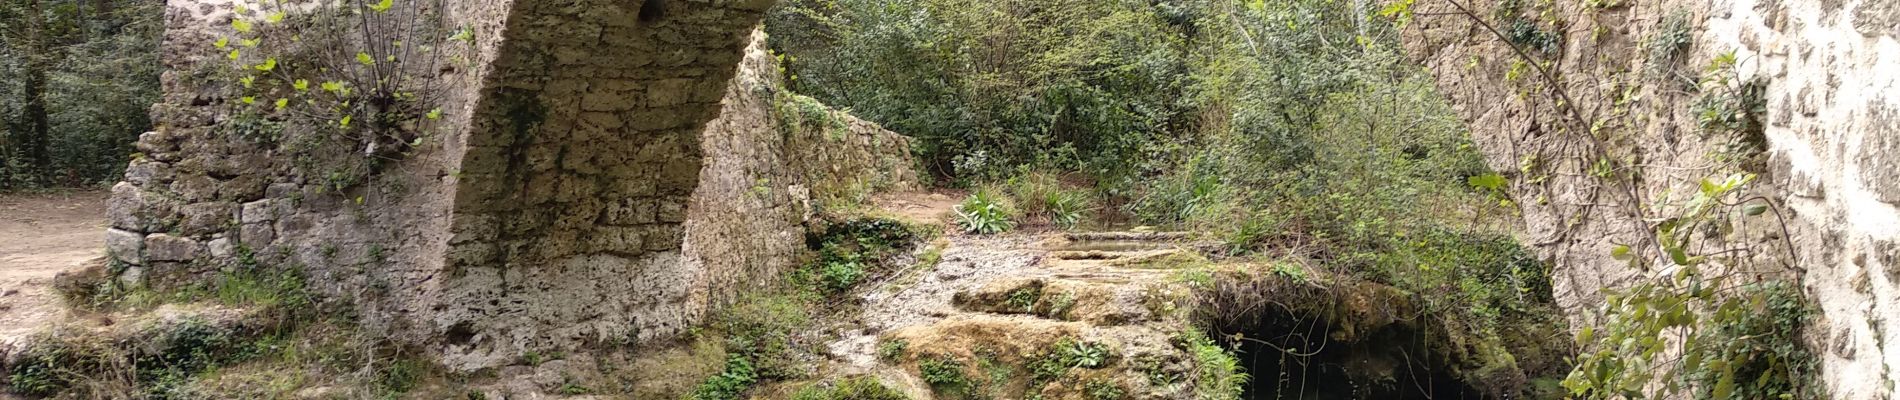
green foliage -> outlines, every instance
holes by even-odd
[[[1183,346],[1194,359],[1196,371],[1195,391],[1197,400],[1238,400],[1243,393],[1250,378],[1235,356],[1224,349],[1197,329],[1190,329],[1179,334],[1175,339],[1176,346]]]
[[[971,195],[954,208],[959,226],[967,233],[978,234],[995,234],[1010,230],[1014,226],[1011,218],[1013,213],[1008,206],[1000,202],[998,198],[988,190],[979,190]]]
[[[1743,287],[1741,296],[1747,303],[1726,304],[1717,308],[1710,325],[1699,331],[1695,342],[1704,345],[1695,351],[1707,353],[1698,356],[1709,367],[1691,370],[1686,376],[1698,387],[1697,398],[1721,399],[1792,398],[1821,397],[1812,377],[1818,372],[1818,357],[1804,346],[1800,333],[1815,312],[1802,295],[1800,289],[1789,283],[1777,281]]]
[[[695,400],[735,400],[754,383],[758,380],[759,376],[748,357],[740,354],[730,354],[725,368],[720,374],[706,380],[696,387],[690,396]]]
[[[1110,381],[1099,379],[1094,379],[1086,383],[1084,387],[1084,392],[1089,400],[1119,400],[1125,398],[1125,391],[1119,386]]]
[[[834,381],[827,385],[818,385],[808,386],[799,390],[792,395],[791,400],[909,400],[911,398],[896,390],[887,387],[875,377],[867,376],[859,376]]]
[[[353,0],[293,11],[288,4],[265,4],[254,10],[239,5],[231,22],[233,33],[205,45],[204,51],[223,55],[224,69],[213,71],[214,83],[230,101],[225,103],[233,120],[246,122],[222,126],[226,133],[276,147],[298,161],[296,166],[311,175],[327,177],[335,191],[366,182],[387,161],[403,158],[433,134],[435,123],[442,115],[436,101],[441,91],[438,69],[443,65],[441,46],[451,45],[448,27],[442,26],[441,5],[434,0],[395,2],[391,0]]]
[[[1080,341],[1075,338],[1066,337],[1057,341],[1055,345],[1046,351],[1038,354],[1029,360],[1027,367],[1034,383],[1046,382],[1058,379],[1072,369],[1081,368],[1095,369],[1106,367],[1114,356],[1113,351],[1103,344]]]
[[[163,1],[134,1],[102,3],[46,0],[15,0],[0,2],[0,191],[108,183],[121,177],[138,134],[151,130],[150,105],[158,100],[161,65],[156,54],[163,32]]]
[[[1062,319],[1066,319],[1076,302],[1076,297],[1073,293],[1065,292],[1061,292],[1049,297],[1048,305],[1049,304],[1048,316],[1053,318]]]
[[[808,329],[813,322],[812,314],[820,298],[818,292],[801,288],[792,288],[784,293],[753,293],[745,295],[721,312],[710,326],[719,331],[725,342],[726,364],[722,372],[701,382],[689,396],[695,400],[733,400],[759,382],[772,379],[783,379],[801,376],[806,366],[799,356],[810,352],[809,343],[798,335]]]
[[[1691,14],[1684,10],[1677,10],[1666,16],[1654,36],[1647,39],[1645,46],[1648,53],[1646,62],[1652,74],[1656,74],[1668,79],[1692,82],[1694,78],[1681,76],[1676,70],[1682,63],[1692,39]]]
[[[1040,299],[1042,294],[1040,286],[1026,286],[1012,291],[1008,293],[1005,300],[1005,304],[1022,312],[1031,312]]]
[[[965,371],[965,365],[960,361],[947,357],[938,356],[920,359],[918,365],[922,379],[936,392],[947,394],[967,393],[971,388],[971,381]]]
[[[847,292],[868,277],[889,272],[888,259],[915,246],[918,234],[898,221],[879,218],[860,218],[831,225],[821,234],[808,238],[808,242],[818,250],[818,258],[794,276],[794,281],[808,283],[825,293],[836,294]]]
[[[1187,25],[1145,2],[1009,0],[1001,3],[969,0],[895,1],[885,0],[803,0],[782,2],[767,16],[772,48],[787,56],[792,88],[919,139],[918,152],[930,170],[952,177],[1002,178],[1017,165],[1031,163],[1117,175],[1130,174],[1143,144],[1173,139],[1169,133],[1192,118],[1172,91],[1184,87]]]
[[[1743,80],[1735,70],[1736,57],[1732,51],[1717,57],[1705,70],[1700,86],[1701,93],[1691,107],[1698,126],[1704,135],[1716,135],[1718,142],[1717,158],[1741,159],[1747,161],[1760,155],[1767,149],[1765,130],[1766,102],[1766,83],[1760,80]],[[1755,164],[1756,171],[1762,166]]]
[[[1749,265],[1750,258],[1711,249],[1711,242],[1733,233],[1736,219],[1759,217],[1766,209],[1726,201],[1753,179],[1753,175],[1735,174],[1718,181],[1702,179],[1694,196],[1679,205],[1677,216],[1664,219],[1655,226],[1655,243],[1671,273],[1616,291],[1608,291],[1601,324],[1580,330],[1576,339],[1586,347],[1563,386],[1579,398],[1666,397],[1693,394],[1696,398],[1733,399],[1821,398],[1820,387],[1811,383],[1817,372],[1818,357],[1803,345],[1800,334],[1813,312],[1798,287],[1788,283],[1757,278],[1747,282],[1733,282]],[[1624,244],[1610,249],[1612,257],[1629,261],[1632,267],[1651,268],[1650,262]]]
[[[881,360],[890,361],[895,361],[903,358],[908,347],[908,341],[901,339],[895,339],[883,342],[878,346],[877,355]]]
[[[1224,212],[1231,208],[1234,195],[1230,187],[1220,179],[1219,174],[1215,169],[1215,164],[1205,159],[1197,159],[1180,169],[1168,172],[1154,181],[1151,186],[1126,206],[1128,212],[1143,223],[1170,225],[1225,219]]]
[[[812,298],[795,294],[783,295],[755,295],[746,297],[726,310],[717,321],[717,325],[725,334],[727,351],[748,358],[747,371],[755,371],[761,377],[782,378],[795,376],[800,364],[794,355],[801,344],[795,335],[811,324]]]
[[[1002,191],[1010,198],[1024,221],[1044,220],[1061,229],[1072,229],[1084,220],[1092,207],[1093,197],[1087,190],[1069,187],[1055,173],[1036,171],[1017,175],[1009,178],[1001,185]]]
[[[1544,54],[1554,54],[1561,46],[1562,37],[1557,31],[1544,29],[1534,20],[1526,18],[1511,18],[1505,29],[1506,38],[1512,43],[1524,49]]]
[[[1301,283],[1307,282],[1308,278],[1305,268],[1293,263],[1280,262],[1282,263],[1274,263],[1271,270],[1273,274]]]
[[[1548,266],[1521,248],[1502,226],[1517,204],[1508,196],[1511,181],[1489,169],[1470,142],[1463,125],[1437,94],[1431,78],[1402,54],[1398,29],[1372,20],[1405,21],[1415,16],[1407,3],[1368,8],[1331,0],[1248,2],[1083,0],[978,2],[967,0],[799,0],[782,2],[768,16],[767,29],[796,90],[917,138],[918,152],[938,175],[981,190],[957,209],[959,226],[970,233],[994,233],[1046,219],[1064,226],[1063,209],[1091,210],[1107,226],[1124,223],[1214,233],[1232,256],[1301,257],[1307,272],[1322,271],[1387,283],[1420,297],[1430,320],[1457,332],[1452,340],[1484,353],[1471,359],[1508,360],[1502,341],[1563,322],[1551,317]],[[1519,44],[1540,55],[1553,55],[1565,39],[1557,21],[1524,18],[1551,6],[1514,0],[1492,18]],[[1176,277],[1203,288],[1214,281],[1207,271],[1185,270]],[[1090,187],[1074,202],[1055,195],[1065,181]],[[1042,364],[1042,376],[1060,370],[1056,364]]]

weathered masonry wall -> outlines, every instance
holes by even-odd
[[[1612,156],[1631,161],[1637,194],[1647,206],[1665,210],[1694,193],[1697,180],[1736,154],[1721,137],[1702,134],[1694,110],[1697,98],[1673,72],[1696,78],[1719,54],[1735,52],[1737,78],[1764,82],[1764,157],[1744,164],[1762,177],[1748,194],[1767,196],[1788,211],[1788,234],[1794,244],[1792,261],[1782,241],[1779,223],[1755,221],[1738,226],[1754,265],[1794,264],[1805,272],[1794,273],[1823,312],[1809,330],[1809,340],[1822,358],[1822,377],[1830,397],[1848,399],[1889,398],[1899,393],[1900,367],[1900,95],[1900,33],[1900,3],[1885,0],[1792,1],[1774,0],[1677,0],[1657,2],[1600,2],[1608,7],[1594,7],[1584,2],[1557,2],[1550,14],[1563,22],[1551,70],[1581,111],[1608,120],[1602,131]],[[1546,83],[1530,69],[1510,80],[1515,54],[1491,33],[1467,21],[1448,1],[1417,1],[1415,22],[1405,29],[1407,51],[1437,75],[1439,87],[1471,126],[1473,137],[1494,168],[1510,176],[1529,231],[1521,240],[1558,261],[1554,277],[1560,304],[1577,320],[1590,321],[1602,301],[1598,289],[1623,287],[1642,274],[1609,256],[1612,245],[1646,240],[1645,223],[1611,204],[1628,201],[1627,191],[1601,184],[1588,170],[1597,156],[1580,151],[1556,151],[1565,135],[1553,103],[1541,94]],[[1680,52],[1655,50],[1671,30],[1688,33]],[[1459,0],[1490,17],[1497,2]],[[1685,30],[1669,27],[1671,19],[1683,21]],[[1528,183],[1542,176],[1546,184]]]
[[[219,58],[203,45],[228,32],[234,3],[175,1],[168,8],[166,98],[152,109],[158,127],[141,137],[139,157],[114,190],[107,241],[122,282],[168,288],[215,282],[214,276],[254,268],[298,267],[316,291],[353,308],[359,322],[386,337],[434,349],[451,368],[470,369],[504,364],[530,352],[646,342],[682,332],[732,295],[789,268],[796,258],[816,187],[894,188],[912,184],[907,139],[837,112],[846,128],[820,140],[778,122],[778,72],[753,31],[769,1],[450,1],[446,22],[474,30],[472,43],[444,47],[452,61],[437,69],[450,90],[441,95],[445,132],[358,184],[340,189],[281,147],[239,139],[228,133],[233,122],[217,105],[226,102],[202,66]],[[807,169],[803,159],[836,159],[837,168]],[[856,175],[896,177],[860,183]]]
[[[514,3],[511,20],[474,112],[460,166],[443,290],[430,324],[444,330],[451,351],[478,365],[513,359],[523,350],[588,342],[607,343],[646,338],[685,328],[696,316],[681,306],[689,284],[667,269],[678,268],[686,209],[701,170],[700,130],[717,115],[726,84],[734,73],[747,38],[769,2],[734,3],[673,1],[638,7],[619,1],[521,1]]]

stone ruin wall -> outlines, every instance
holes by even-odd
[[[107,242],[120,282],[168,289],[215,281],[215,276],[255,265],[299,267],[315,291],[350,307],[364,327],[393,339],[431,349],[451,368],[472,369],[509,363],[526,352],[641,343],[674,335],[697,323],[731,295],[770,281],[797,261],[815,187],[861,175],[898,177],[878,182],[881,189],[913,186],[907,138],[850,117],[842,140],[814,141],[798,130],[781,129],[774,108],[781,97],[776,67],[755,30],[768,1],[683,0],[587,1],[449,2],[447,22],[475,28],[477,41],[447,49],[465,64],[445,65],[437,78],[454,84],[441,97],[447,134],[358,185],[339,192],[325,187],[323,177],[299,167],[282,149],[234,138],[221,128],[230,122],[217,105],[225,101],[201,72],[209,57],[200,48],[228,29],[233,3],[174,1],[167,8],[165,98],[152,108],[156,129],[141,136],[139,157],[113,191]],[[820,171],[800,162],[815,159],[838,160]]]
[[[1734,244],[1752,249],[1749,265],[1795,264],[1806,272],[1749,271],[1792,274],[1822,311],[1806,336],[1822,360],[1822,381],[1833,398],[1871,399],[1895,396],[1900,364],[1900,95],[1900,35],[1900,3],[1883,0],[1677,0],[1658,2],[1604,2],[1615,6],[1597,9],[1580,2],[1557,2],[1557,15],[1568,21],[1553,70],[1582,111],[1601,116],[1629,112],[1606,127],[1612,155],[1638,161],[1637,190],[1648,205],[1673,196],[1678,208],[1720,153],[1721,140],[1700,135],[1692,109],[1696,95],[1652,73],[1649,45],[1669,15],[1682,12],[1690,23],[1691,43],[1674,66],[1693,76],[1720,54],[1734,50],[1740,77],[1766,82],[1765,157],[1749,169],[1761,176],[1746,195],[1766,195],[1788,214],[1788,233],[1794,244],[1792,261],[1773,216],[1745,220],[1740,228],[1754,241]],[[1557,262],[1553,278],[1559,302],[1574,322],[1589,323],[1603,302],[1599,289],[1625,287],[1644,274],[1609,256],[1614,244],[1642,242],[1649,235],[1626,209],[1601,205],[1629,201],[1624,191],[1602,185],[1587,173],[1592,156],[1545,161],[1547,185],[1527,184],[1536,175],[1520,168],[1528,155],[1576,154],[1550,151],[1561,142],[1553,104],[1540,94],[1540,78],[1528,71],[1517,80],[1506,79],[1516,55],[1491,33],[1471,23],[1445,0],[1417,1],[1414,21],[1404,29],[1406,51],[1436,75],[1438,87],[1467,122],[1493,168],[1509,176],[1528,231],[1519,239]],[[1497,2],[1478,0],[1478,15],[1490,16]]]

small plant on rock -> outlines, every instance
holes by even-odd
[[[1111,382],[1100,379],[1096,379],[1088,382],[1085,386],[1085,392],[1090,400],[1118,400],[1125,398],[1125,392],[1121,387]]]
[[[959,393],[967,391],[970,381],[965,372],[964,363],[945,356],[922,359],[919,363],[919,370],[924,380],[935,391],[947,393]]]
[[[884,342],[879,345],[877,352],[879,358],[886,361],[893,361],[901,359],[905,355],[908,345],[908,341],[903,339],[893,339]]]

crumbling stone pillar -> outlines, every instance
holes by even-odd
[[[451,347],[475,364],[512,358],[525,349],[593,342],[631,342],[679,332],[699,317],[688,305],[686,273],[678,271],[683,224],[701,169],[700,133],[715,116],[750,33],[770,1],[726,2],[649,0],[638,7],[624,0],[517,1],[505,39],[475,108],[457,183],[443,297],[433,322],[444,327]]]

